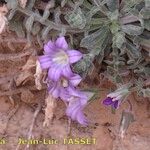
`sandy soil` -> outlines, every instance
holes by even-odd
[[[10,78],[14,79],[20,75],[22,66],[26,63],[29,58],[29,56],[20,57],[20,52],[24,53],[28,50],[22,50],[25,44],[20,45],[15,43],[20,42],[17,40],[11,45],[9,42],[9,48],[5,46],[7,42],[4,38],[3,41],[0,45],[0,52],[2,55],[0,62],[0,150],[22,150],[27,149],[27,144],[18,145],[18,139],[22,138],[27,140],[32,121],[34,117],[34,113],[37,108],[37,103],[42,105],[42,108],[38,114],[33,127],[33,139],[43,140],[45,139],[58,140],[58,144],[42,144],[29,145],[29,150],[97,150],[150,150],[150,105],[147,100],[142,100],[144,99],[130,97],[130,101],[132,101],[133,107],[133,113],[135,117],[135,121],[131,124],[124,138],[125,139],[118,139],[118,133],[119,123],[121,118],[121,114],[122,110],[127,109],[128,105],[124,104],[117,110],[116,114],[112,114],[109,108],[102,105],[101,101],[105,98],[107,91],[100,92],[100,98],[96,100],[91,103],[86,107],[85,112],[90,122],[89,127],[83,127],[78,124],[74,122],[71,125],[71,131],[70,138],[75,139],[80,138],[96,139],[96,144],[63,144],[63,140],[68,137],[68,120],[65,115],[65,105],[59,100],[55,111],[54,118],[51,124],[47,127],[43,127],[44,117],[45,117],[44,112],[44,99],[45,91],[38,92],[34,90],[30,94],[29,88],[19,89],[26,85],[34,85],[33,75],[30,80],[22,83],[18,83],[18,87],[15,86],[13,80]],[[19,82],[24,81],[24,76],[29,74],[27,74],[26,69],[19,80]],[[32,76],[35,72],[35,69],[31,69]],[[13,97],[5,96],[11,94],[13,90]],[[22,92],[17,93],[19,90],[24,92],[20,93]],[[32,51],[32,54],[35,54],[35,51]],[[110,86],[111,85],[106,85],[106,88]],[[9,54],[5,55],[2,54]]]
[[[148,108],[148,101],[140,101],[138,102],[132,99],[133,103],[133,112],[135,116],[135,121],[131,125],[128,130],[124,139],[119,139],[117,135],[118,128],[122,110],[127,108],[127,104],[123,104],[116,114],[112,114],[109,108],[104,106],[99,103],[105,96],[106,92],[103,92],[100,100],[96,100],[93,102],[86,108],[85,113],[90,121],[90,125],[87,127],[82,127],[76,123],[72,123],[71,128],[71,138],[78,138],[80,137],[89,139],[94,138],[96,139],[96,144],[77,144],[73,145],[63,144],[64,138],[67,138],[67,134],[68,122],[67,118],[64,114],[65,109],[65,105],[59,100],[58,103],[53,121],[48,127],[43,127],[44,115],[43,109],[39,112],[33,128],[33,139],[54,139],[60,142],[57,144],[44,144],[30,145],[29,149],[32,150],[85,150],[150,150],[150,116]],[[18,139],[21,138],[27,139],[29,128],[31,124],[36,106],[21,102],[18,107],[12,107],[12,105],[7,97],[0,97],[0,104],[1,107],[0,112],[0,130],[1,140],[3,137],[6,141],[6,144],[0,144],[0,150],[16,150],[14,149],[23,150],[26,148],[26,144],[18,145]]]

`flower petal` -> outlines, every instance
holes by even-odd
[[[49,42],[44,45],[44,52],[47,54],[53,52],[56,48],[54,43],[50,40]]]
[[[66,113],[67,115],[71,117],[72,120],[76,120],[76,116],[78,111],[80,108],[80,106],[78,102],[76,102],[70,106],[68,106]]]
[[[70,63],[74,63],[78,61],[82,58],[83,54],[80,52],[76,50],[68,50],[67,53],[69,57],[69,61]]]
[[[73,74],[72,69],[71,71],[70,65],[68,65],[64,67],[63,66],[62,73],[63,76],[68,78],[72,76]]]
[[[51,65],[51,58],[50,57],[46,55],[46,57],[44,54],[43,56],[39,56],[39,61],[42,69],[46,69],[50,67]]]
[[[120,92],[115,92],[117,91],[110,93],[106,96],[108,97],[112,97],[110,98],[116,97],[120,95]]]
[[[81,95],[83,94],[72,86],[69,86],[67,89],[69,94],[75,97],[84,97],[86,95]]]
[[[83,112],[82,113],[82,109],[78,110],[78,111],[76,120],[81,124],[85,126],[89,125],[88,124],[88,122]]]
[[[76,86],[80,83],[82,79],[81,76],[80,76],[77,74],[76,74],[69,79],[70,83],[74,86]]]
[[[56,47],[60,48],[65,50],[68,49],[68,45],[65,39],[65,37],[59,37],[56,41],[55,43]]]
[[[112,101],[120,100],[122,97],[122,95],[120,95],[112,99]]]
[[[50,62],[44,62],[46,63],[41,63],[40,65],[42,69],[46,69],[50,68],[51,64]]]
[[[48,72],[48,75],[49,79],[53,80],[54,81],[58,81],[60,77],[61,73],[61,68],[59,68],[53,67],[55,68],[51,67]]]
[[[51,61],[51,57],[48,55],[41,55],[43,56],[39,56],[39,61],[40,63],[48,61]]]
[[[58,98],[59,96],[59,88],[58,87],[54,87],[48,92],[51,93],[54,98]]]
[[[111,105],[113,103],[112,98],[108,97],[104,100],[103,99],[103,104],[106,105]]]
[[[116,109],[118,108],[118,103],[119,105],[118,101],[114,101],[112,105],[113,108]]]
[[[69,92],[65,89],[67,88],[61,88],[60,93],[60,98],[64,101],[69,101],[69,100],[71,97],[71,95],[67,93]]]

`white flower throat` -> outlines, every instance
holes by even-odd
[[[52,60],[54,60],[52,61],[58,64],[67,64],[69,60],[69,58],[67,54],[62,50],[58,52],[54,55],[54,56]]]

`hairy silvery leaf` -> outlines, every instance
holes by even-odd
[[[7,16],[8,20],[11,20],[14,16],[16,13],[17,9],[14,9],[10,11],[8,17]]]
[[[30,32],[31,32],[34,21],[34,16],[35,18],[34,14],[30,16],[26,21],[25,26],[27,31]]]
[[[140,3],[144,0],[125,0],[124,3],[123,11],[127,13],[131,11],[135,5]]]
[[[121,29],[120,24],[119,25],[118,21],[115,20],[111,22],[110,29],[112,34],[114,34],[118,33]]]
[[[33,35],[37,35],[40,31],[41,29],[41,25],[37,22],[33,24],[32,31],[31,31]]]
[[[17,21],[13,19],[9,22],[9,25],[11,30],[16,32],[17,36],[21,38],[25,38],[25,33],[22,26],[22,22],[17,20]]]
[[[142,89],[141,92],[143,93],[143,97],[150,97],[150,88],[145,88],[147,89]]]
[[[132,57],[134,59],[136,59],[140,57],[141,55],[141,54],[140,50],[133,45],[133,44],[128,41],[126,44],[126,49],[128,54],[129,53]]]
[[[119,15],[119,11],[117,10],[113,11],[115,12],[110,12],[107,14],[108,18],[112,21],[114,21],[118,20]]]
[[[50,26],[43,28],[42,33],[42,39],[46,39],[46,37],[47,37],[49,33],[52,28],[51,25]]]
[[[27,7],[28,9],[32,9],[34,5],[37,0],[28,0],[28,4]]]
[[[119,84],[123,83],[123,79],[122,78],[119,74],[115,74],[112,78],[112,80],[115,84]]]
[[[97,48],[99,49],[94,49],[94,48],[89,51],[94,55],[98,55],[96,57],[96,59],[100,65],[106,55],[107,57],[111,51],[110,48],[112,47],[110,46],[111,40],[111,34],[109,33],[105,40],[101,46],[102,47]]]
[[[125,35],[123,32],[119,32],[115,34],[113,38],[113,43],[116,47],[120,49],[125,42],[126,42]]]
[[[67,21],[70,25],[71,27],[75,27],[81,29],[83,29],[85,27],[86,23],[86,19],[83,13],[80,8],[75,9],[77,10],[72,11],[72,12],[65,15],[66,22]]]
[[[133,42],[136,43],[137,43],[143,46],[150,47],[149,42],[150,44],[150,38],[149,38],[138,36],[139,37],[135,37]]]
[[[150,19],[145,19],[144,22],[144,28],[148,30],[149,32],[150,30]]]
[[[111,12],[116,11],[114,10],[118,9],[119,5],[119,0],[106,0],[107,4],[108,7]]]
[[[90,11],[86,13],[86,17],[87,23],[89,23],[94,15],[100,10],[100,8],[96,6],[93,6],[90,10]]]
[[[84,78],[86,77],[88,73],[92,68],[93,67],[91,59],[92,59],[90,55],[85,55],[87,56],[84,56],[82,60],[81,60],[73,66],[73,70],[78,73]]]
[[[107,43],[107,40],[106,40],[109,35],[109,31],[108,27],[102,27],[102,28],[92,34],[89,35],[82,39],[81,44],[79,44],[83,47],[85,47],[91,50],[94,50],[92,49],[97,50],[97,52],[95,51],[95,55],[98,55],[100,53],[102,46],[106,41]]]
[[[120,126],[119,133],[122,139],[124,136],[124,135],[128,128],[130,124],[134,121],[134,117],[132,113],[129,111],[124,111],[123,110],[122,115],[120,123]]]
[[[140,16],[141,14],[142,18],[146,19],[150,19],[150,8],[144,8],[140,11]]]
[[[61,3],[61,7],[64,7],[68,0],[62,0]]]
[[[128,34],[131,35],[139,35],[143,32],[143,28],[142,27],[129,24],[130,25],[123,25],[122,27],[122,31],[123,31]]]
[[[13,16],[13,17],[9,22],[9,24],[10,30],[15,31],[18,37],[20,37],[24,38],[25,36],[25,32],[23,28],[22,19],[22,18],[21,14],[17,14]]]
[[[108,74],[111,76],[113,76],[116,72],[113,67],[109,66],[108,65],[107,70]]]
[[[150,8],[150,0],[145,0],[145,6],[148,8]]]
[[[7,4],[7,7],[10,9],[15,9],[18,5],[18,1],[16,0],[6,0]]]

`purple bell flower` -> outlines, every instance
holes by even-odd
[[[118,100],[112,101],[114,100],[110,97],[107,97],[103,102],[104,105],[109,106],[109,105],[113,107],[111,108],[117,109],[119,105],[119,104]]]
[[[44,55],[39,57],[39,61],[42,69],[48,69],[48,78],[53,81],[58,81],[62,75],[63,76],[67,78],[68,78],[74,75],[70,67],[70,64],[74,63],[78,61],[82,58],[82,53],[76,50],[72,50],[68,48],[68,45],[65,39],[65,37],[59,37],[55,42],[49,41],[48,43],[44,45]]]
[[[71,87],[71,86],[67,88],[61,92],[61,96],[60,96],[62,100],[68,103],[68,108],[67,106],[66,112],[67,116],[71,118],[72,120],[76,121],[85,126],[89,123],[88,122],[83,112],[83,110],[87,103],[88,99],[88,98],[85,94],[85,93],[78,90],[73,87]]]
[[[82,78],[77,74],[73,74],[73,76],[72,76],[67,79],[63,77],[61,77],[59,81],[56,82],[52,81],[48,84],[48,92],[51,93],[54,98],[58,98],[59,97],[61,98],[64,93],[66,92],[66,88],[71,87],[75,87],[81,82]]]

